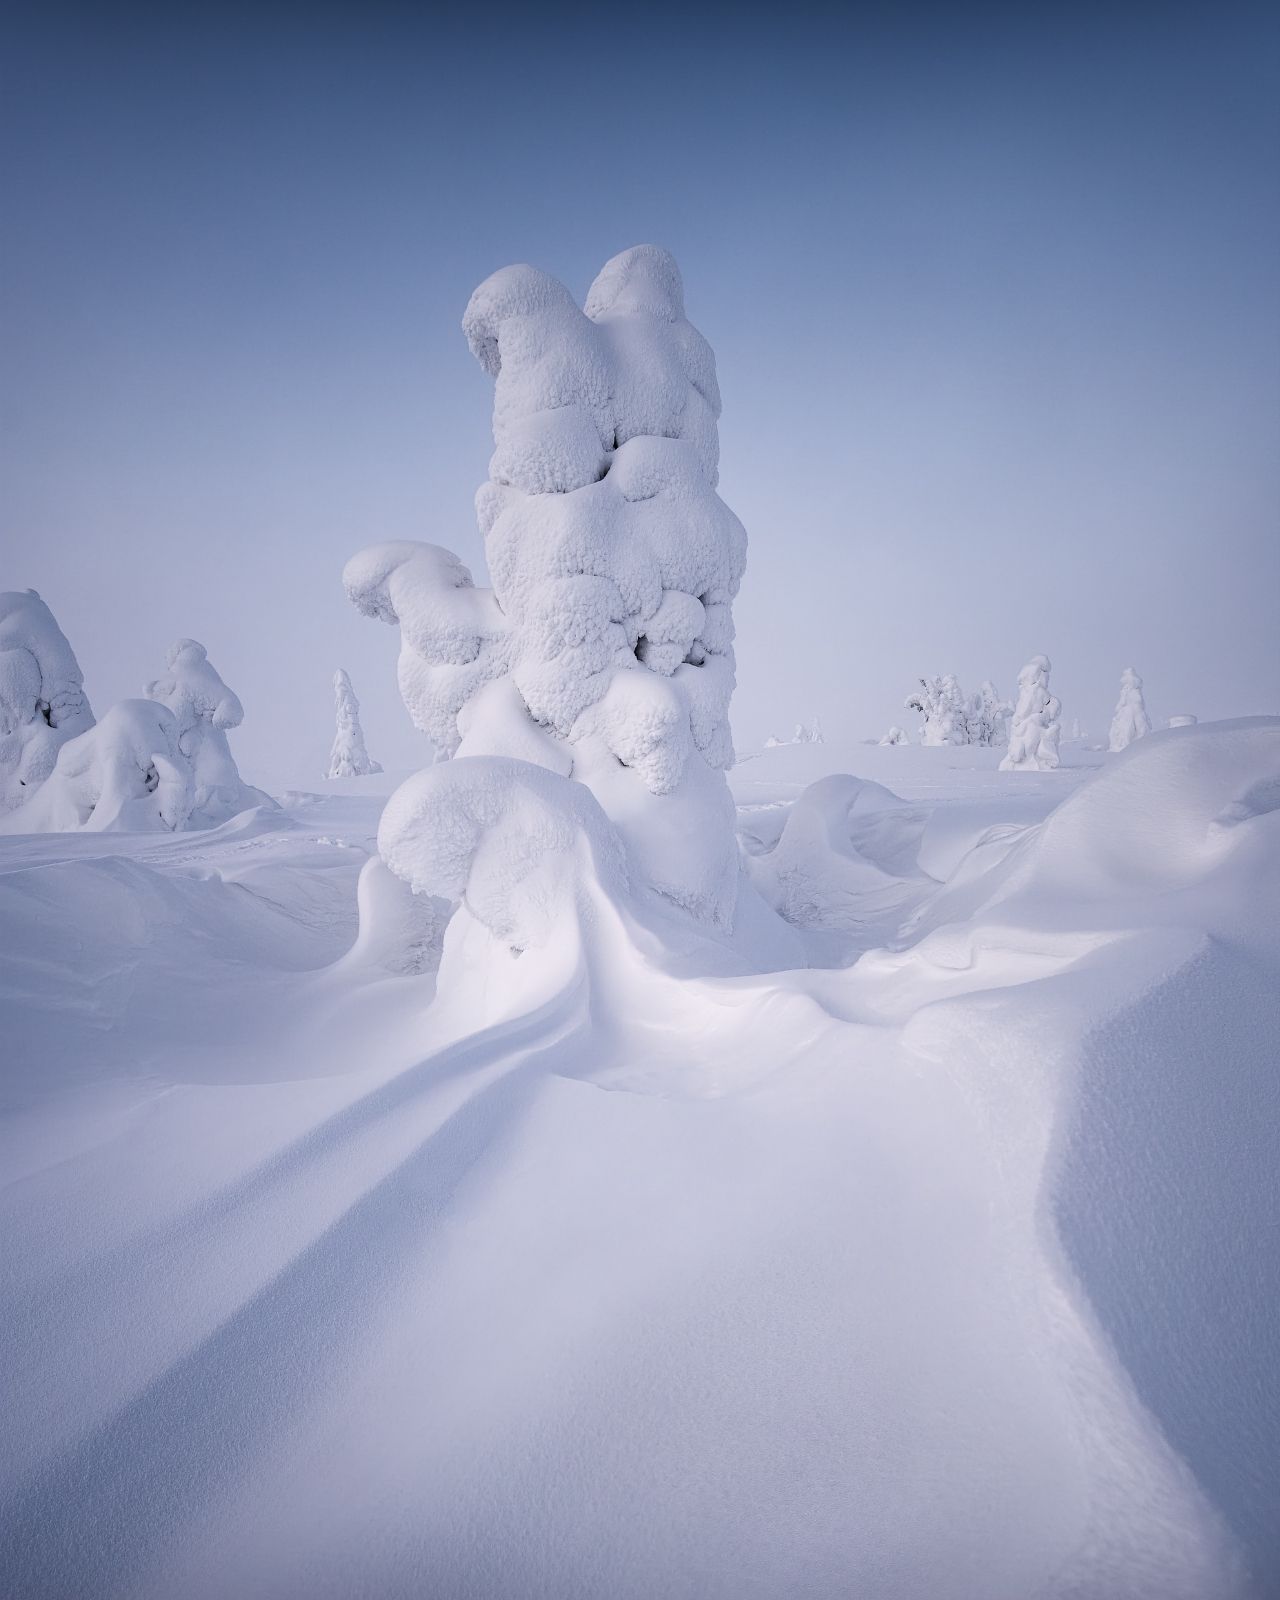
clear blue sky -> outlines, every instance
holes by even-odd
[[[833,733],[881,733],[919,672],[956,671],[967,687],[990,675],[1007,691],[1027,655],[1048,652],[1066,717],[1104,728],[1124,665],[1144,673],[1152,714],[1280,711],[1280,33],[1261,8],[975,6],[662,10],[181,5],[72,11],[53,5],[9,10],[0,88],[3,197],[0,587],[38,587],[76,646],[98,710],[155,676],[172,636],[197,636],[248,707],[235,747],[250,780],[318,776],[331,738],[331,671],[347,665],[364,704],[370,749],[390,764],[413,762],[418,746],[394,689],[395,634],[349,609],[338,581],[347,555],[380,538],[423,538],[455,548],[484,580],[471,503],[489,456],[491,389],[457,327],[472,287],[501,264],[534,261],[582,293],[605,258],[638,241],[666,244],[682,262],[690,315],[716,348],[724,397],[722,490],[752,539],[739,607],[739,748],[818,713]]]

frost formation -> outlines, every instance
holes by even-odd
[[[1018,676],[1018,697],[1011,724],[1008,749],[998,768],[1002,771],[1043,771],[1056,769],[1059,765],[1060,718],[1061,710],[1060,701],[1048,691],[1051,663],[1048,657],[1037,654],[1022,668]]]
[[[0,593],[0,814],[27,803],[52,772],[60,750],[67,742],[94,726],[94,716],[83,688],[83,676],[71,646],[47,606],[35,590]]]
[[[368,756],[359,716],[359,706],[348,673],[340,667],[334,675],[336,733],[331,752],[327,778],[334,779],[371,775],[382,772],[382,766]]]
[[[1142,679],[1131,666],[1122,673],[1120,694],[1110,727],[1109,752],[1116,753],[1126,748],[1129,744],[1151,732],[1152,725],[1145,706]]]
[[[475,501],[492,587],[479,588],[450,551],[422,543],[383,544],[356,555],[343,573],[348,595],[362,612],[400,626],[399,683],[412,718],[445,756],[514,757],[586,783],[621,834],[641,878],[696,915],[725,926],[732,920],[739,870],[726,772],[734,757],[727,712],[735,680],[732,606],[745,566],[746,532],[717,495],[719,393],[711,348],[685,318],[681,278],[672,256],[655,246],[639,246],[612,259],[598,276],[581,311],[561,282],[530,266],[505,267],[475,290],[462,323],[470,348],[495,382],[493,459]]]

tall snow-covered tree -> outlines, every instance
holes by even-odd
[[[363,776],[382,773],[382,766],[368,756],[359,716],[359,704],[346,669],[339,668],[334,676],[336,731],[331,753],[327,778],[332,779]]]
[[[617,256],[601,270],[581,310],[563,284],[528,265],[494,273],[473,295],[462,322],[470,347],[495,384],[493,458],[476,503],[493,588],[477,589],[467,569],[446,549],[419,543],[382,544],[352,558],[343,577],[358,609],[401,627],[400,687],[413,719],[444,755],[518,758],[586,785],[624,840],[633,870],[679,906],[722,926],[731,922],[741,873],[725,770],[734,760],[727,711],[735,680],[732,605],[745,565],[746,535],[717,494],[719,393],[711,348],[686,319],[680,273],[667,251],[644,245]],[[472,805],[467,785],[488,781],[479,769],[445,761],[410,781],[435,808]],[[388,864],[409,859],[390,835],[405,804],[383,818]],[[536,787],[539,807],[556,786]],[[580,800],[566,796],[565,809],[579,815]]]
[[[1109,749],[1112,753],[1122,751],[1134,740],[1149,734],[1152,725],[1145,706],[1142,679],[1131,666],[1122,673],[1120,693],[1110,728]]]
[[[1049,691],[1050,660],[1046,655],[1036,655],[1024,666],[1018,675],[1018,696],[1011,723],[1008,750],[1000,765],[1000,771],[1042,771],[1055,769],[1059,766],[1060,702]]]
[[[94,725],[93,713],[83,688],[83,676],[71,646],[47,606],[35,590],[0,593],[0,812],[23,806],[50,775],[62,746]]]

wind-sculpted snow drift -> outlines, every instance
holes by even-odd
[[[43,599],[34,591],[0,593],[0,812],[21,806],[32,797],[52,771],[61,746],[93,726],[94,717],[83,687],[83,675],[70,645]]]
[[[647,891],[593,795],[562,775],[505,757],[461,758],[424,771],[387,806],[379,843],[427,909],[455,902],[440,978],[394,961],[332,916],[349,898],[362,855],[314,829],[352,834],[377,802],[312,798],[288,831],[118,838],[119,857],[34,838],[0,840],[0,996],[17,1029],[29,1115],[0,1129],[16,1181],[0,1192],[8,1256],[3,1305],[6,1457],[0,1464],[0,1570],[11,1593],[153,1596],[595,1596],[981,1597],[985,1600],[1246,1600],[1279,1579],[1268,1500],[1280,1434],[1271,1345],[1277,1280],[1269,1207],[1280,1096],[1271,1062],[1280,948],[1280,720],[1262,719],[1150,735],[1053,805],[1078,776],[983,778],[966,802],[937,801],[946,751],[858,748],[858,757],[916,794],[833,774],[788,808],[751,862],[762,886],[820,933],[847,932],[859,959],[841,968],[789,970]],[[960,828],[975,845],[941,884],[921,869]],[[1195,1129],[1152,1151],[1152,1117],[1167,1131],[1188,1099]],[[795,747],[750,764],[812,762],[832,747]],[[372,858],[369,890],[401,881]]]
[[[580,311],[562,284],[529,266],[494,273],[473,295],[463,322],[471,349],[495,381],[494,454],[476,505],[493,587],[479,590],[458,558],[436,546],[407,543],[376,545],[348,563],[343,582],[359,609],[401,627],[400,686],[413,719],[445,755],[510,757],[585,783],[618,830],[640,877],[701,920],[726,928],[733,920],[740,880],[725,772],[734,759],[727,712],[734,681],[732,602],[744,569],[746,538],[739,522],[716,495],[720,401],[711,349],[685,318],[680,274],[667,252],[645,245],[619,255],[602,270]]]

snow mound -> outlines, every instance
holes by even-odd
[[[498,940],[518,950],[546,945],[565,912],[572,909],[584,882],[601,882],[616,893],[625,891],[626,869],[619,840],[596,800],[585,787],[522,760],[477,757],[460,759],[426,769],[403,784],[387,804],[378,831],[378,849],[385,864],[417,894],[459,903]]]
[[[148,700],[124,700],[111,707],[99,723],[61,747],[52,774],[26,805],[0,822],[0,831],[21,832],[182,830],[189,824],[195,799],[192,766],[180,748],[178,721],[167,707]]]
[[[28,801],[53,770],[61,746],[93,726],[94,717],[83,687],[83,676],[71,646],[37,591],[0,593],[0,812],[17,807]]]
[[[147,698],[168,708],[175,718],[179,750],[191,766],[193,794],[189,826],[212,827],[249,808],[276,804],[266,794],[243,783],[229,746],[225,731],[240,725],[244,715],[241,703],[209,661],[205,647],[192,639],[179,639],[167,653],[167,674],[146,686]]]

